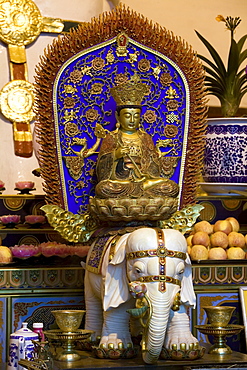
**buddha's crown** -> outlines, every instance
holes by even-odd
[[[118,85],[110,89],[111,94],[116,102],[117,106],[126,105],[141,105],[144,95],[147,95],[149,92],[149,88],[147,84],[143,83],[138,75],[134,74],[128,81]]]

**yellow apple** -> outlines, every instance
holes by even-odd
[[[189,235],[186,240],[187,242],[187,244],[188,246],[192,246],[192,241],[193,235]]]
[[[214,247],[209,250],[208,259],[213,260],[223,260],[227,259],[227,254],[225,250],[221,247]]]
[[[202,231],[206,232],[209,235],[213,233],[213,225],[211,225],[208,221],[204,220],[199,222],[194,225],[194,230],[195,232]]]
[[[12,262],[13,259],[11,250],[8,247],[4,246],[0,246],[0,263],[5,263]]]
[[[245,238],[243,234],[233,231],[232,232],[228,234],[229,247],[237,247],[244,248],[245,246]]]
[[[221,247],[225,249],[228,247],[228,238],[227,234],[226,234],[222,231],[218,231],[214,233],[210,236],[210,239],[211,247]]]
[[[210,243],[210,239],[208,234],[206,232],[202,231],[199,231],[195,233],[192,238],[192,245],[205,245],[203,246],[208,247]]]
[[[245,259],[245,252],[242,248],[238,247],[230,247],[227,251],[227,255],[228,259]]]
[[[213,230],[214,232],[221,231],[227,234],[228,235],[232,230],[232,223],[231,225],[230,221],[226,220],[218,220],[214,225]]]
[[[239,223],[237,219],[233,217],[229,217],[225,219],[227,220],[231,223],[232,227],[232,231],[234,231],[238,232],[240,228],[240,227]]]
[[[193,260],[207,260],[208,258],[208,249],[203,245],[194,245],[191,247],[190,254],[190,258]]]

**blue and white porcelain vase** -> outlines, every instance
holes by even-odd
[[[25,368],[18,364],[18,360],[24,359],[31,360],[33,356],[34,352],[34,344],[32,340],[38,341],[39,338],[37,333],[34,332],[27,328],[28,323],[24,322],[22,324],[22,328],[18,330],[10,335],[9,351],[9,355],[7,367],[7,370],[25,370]]]
[[[247,118],[237,117],[232,118],[212,118],[208,119],[208,125],[206,137],[206,144],[204,160],[204,166],[202,174],[205,182],[210,183],[218,183],[247,184]]]

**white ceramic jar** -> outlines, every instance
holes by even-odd
[[[25,370],[25,368],[18,364],[18,360],[25,359],[30,360],[34,353],[34,345],[32,340],[38,341],[39,338],[37,333],[34,332],[27,328],[28,322],[22,322],[22,328],[18,330],[10,335],[9,352],[8,364],[7,365],[7,370]]]

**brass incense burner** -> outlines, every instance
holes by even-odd
[[[81,341],[88,339],[93,332],[89,330],[79,329],[85,312],[84,310],[57,310],[51,311],[55,318],[59,329],[55,329],[49,330],[44,332],[48,340],[52,350],[51,350],[54,360],[61,361],[71,362],[80,360],[81,356],[76,349],[76,342]]]
[[[214,344],[210,348],[208,352],[210,354],[216,354],[221,355],[233,353],[231,349],[226,343],[226,337],[238,334],[244,327],[243,325],[235,325],[229,324],[232,314],[236,307],[226,306],[205,306],[201,308],[203,308],[206,312],[209,324],[204,325],[200,325],[194,326],[202,333],[208,335],[212,335],[214,338]]]

